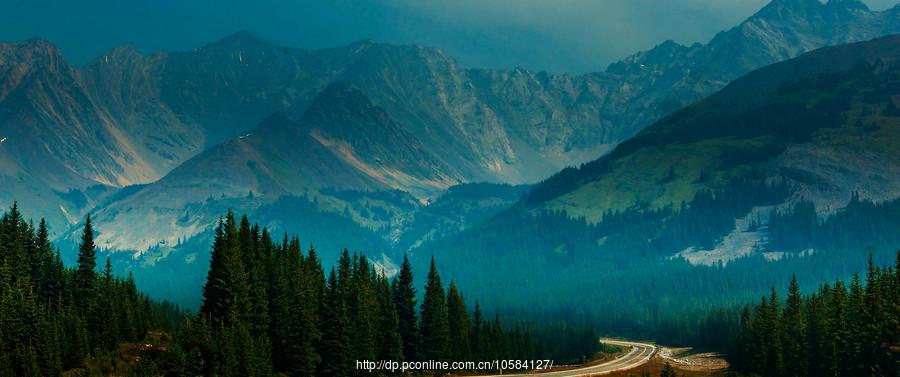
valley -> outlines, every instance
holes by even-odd
[[[873,10],[860,0],[770,0],[733,27],[690,45],[668,40],[592,72],[578,74],[464,66],[439,47],[364,39],[331,48],[303,48],[277,45],[244,30],[191,49],[149,51],[125,43],[80,66],[70,63],[59,46],[39,38],[0,43],[0,330],[0,375],[353,376],[358,360],[422,362],[551,359],[565,366],[539,376],[639,375],[893,376],[900,368],[896,327],[900,214],[900,5]]]

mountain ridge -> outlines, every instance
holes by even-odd
[[[0,133],[16,127],[58,135],[49,148],[37,137],[9,139],[31,149],[48,149],[46,160],[56,160],[72,177],[59,185],[62,192],[76,191],[90,203],[79,206],[49,191],[43,197],[51,204],[39,211],[39,215],[58,218],[70,222],[104,199],[87,188],[100,183],[103,194],[126,185],[152,183],[200,152],[242,134],[276,111],[297,119],[320,91],[336,82],[345,82],[359,89],[410,134],[436,153],[442,162],[457,169],[462,182],[490,181],[515,184],[536,182],[565,167],[593,160],[661,116],[716,90],[748,70],[812,48],[900,30],[896,8],[876,13],[836,2],[814,7],[812,15],[783,17],[771,10],[786,3],[778,1],[733,29],[719,34],[709,44],[684,47],[668,42],[647,53],[634,55],[604,72],[579,75],[556,75],[519,69],[507,70],[463,69],[441,50],[420,46],[393,46],[365,40],[341,47],[317,51],[278,47],[242,31],[190,51],[162,52],[144,55],[129,47],[115,48],[80,69],[63,64],[60,78],[36,89],[36,95],[14,104],[7,101],[10,117],[0,125]],[[55,109],[79,109],[74,120],[45,117],[40,121],[18,122],[13,119],[33,119],[24,112],[32,107],[53,109],[38,114],[68,113]],[[98,130],[103,147],[75,148],[72,139],[83,143],[97,132],[79,133],[71,125],[80,123]],[[46,101],[59,91],[56,82],[69,82],[80,100],[71,103]],[[15,183],[3,190],[6,200],[29,196],[27,186]],[[760,34],[759,22],[765,22],[774,32]],[[51,63],[36,67],[37,72],[53,72]],[[11,81],[0,83],[0,88],[18,85]],[[742,64],[724,64],[736,59]]]
[[[794,193],[785,201],[776,201],[777,208],[788,209],[796,202],[809,201],[825,216],[837,212],[855,198],[877,202],[895,200],[900,194],[894,187],[900,183],[900,157],[890,149],[900,141],[896,132],[896,102],[891,95],[900,56],[900,34],[863,42],[819,49],[790,60],[763,68],[734,81],[719,92],[671,115],[648,127],[604,157],[575,169],[569,169],[548,179],[533,190],[521,205],[532,210],[560,211],[592,223],[602,223],[605,217],[621,212],[675,208],[691,202],[705,191],[716,191],[739,183],[745,177],[788,185]]]

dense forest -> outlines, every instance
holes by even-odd
[[[773,210],[768,221],[769,245],[772,249],[790,251],[802,251],[807,249],[834,250],[856,248],[860,245],[869,245],[875,247],[888,247],[900,244],[900,234],[895,230],[900,229],[900,199],[876,203],[860,199],[858,194],[853,194],[847,206],[839,211],[827,216],[817,212],[812,202],[800,201],[788,209],[780,211]]]
[[[16,204],[0,218],[0,376],[48,376],[59,375],[65,370],[82,368],[90,358],[93,365],[103,365],[108,354],[122,342],[131,342],[141,340],[149,329],[169,329],[177,322],[180,315],[177,307],[153,302],[138,292],[132,278],[121,279],[113,275],[108,260],[102,273],[96,273],[96,252],[90,218],[87,219],[78,253],[78,264],[73,270],[63,265],[59,251],[54,249],[48,237],[47,225],[42,220],[37,226],[25,221]]]
[[[124,279],[114,276],[108,260],[101,273],[97,273],[94,231],[89,216],[85,221],[75,269],[65,268],[59,253],[50,242],[44,221],[36,227],[25,221],[15,204],[0,220],[0,376],[52,376],[68,371],[76,375],[254,376],[276,375],[301,376],[347,376],[357,374],[357,360],[426,361],[523,359],[550,359],[560,362],[584,362],[601,348],[593,328],[572,326],[560,321],[538,325],[486,316],[477,303],[470,307],[453,281],[445,288],[433,259],[422,294],[416,292],[412,265],[407,258],[392,279],[363,255],[344,250],[327,275],[314,247],[303,254],[298,237],[273,240],[267,229],[252,225],[245,216],[238,222],[230,211],[218,224],[211,251],[210,266],[199,313],[187,314],[171,304],[154,302],[138,292],[132,277]]]
[[[770,237],[755,245],[757,253],[720,264],[694,265],[672,255],[688,247],[703,248],[718,243],[735,225],[735,218],[750,217],[750,202],[762,208],[783,201],[791,192],[779,179],[765,184],[752,180],[722,190],[699,193],[696,199],[678,208],[644,208],[606,213],[597,224],[551,211],[530,211],[514,208],[493,219],[476,226],[476,230],[452,236],[425,246],[425,251],[454,261],[445,273],[468,291],[491,303],[501,315],[522,318],[553,318],[576,323],[590,323],[608,335],[652,339],[669,344],[702,345],[723,349],[734,331],[730,324],[740,316],[739,308],[773,286],[785,286],[795,272],[804,286],[814,287],[822,282],[843,279],[865,269],[865,251],[869,247],[877,265],[893,264],[893,252],[900,244],[896,231],[898,224],[896,202],[872,203],[855,197],[846,208],[827,217],[805,209],[801,216],[788,209],[778,211],[768,229],[751,220],[751,230]],[[784,248],[780,237],[802,240],[802,248]],[[529,276],[539,269],[545,278],[510,280],[506,276]],[[525,309],[522,305],[540,300],[540,310]],[[478,257],[478,265],[459,262]],[[815,247],[814,253],[799,253],[807,247]],[[770,250],[787,252],[763,254]]]
[[[831,285],[823,285],[812,294],[802,295],[797,278],[791,280],[786,299],[782,302],[774,288],[768,297],[763,296],[757,305],[745,307],[740,317],[739,334],[730,358],[733,366],[740,370],[764,376],[900,376],[900,272],[900,253],[897,253],[896,267],[880,268],[870,259],[864,283],[859,275],[854,275],[848,285],[839,281]]]
[[[238,222],[230,211],[216,229],[208,277],[199,314],[188,321],[166,358],[155,365],[173,375],[269,375],[275,373],[300,376],[347,376],[356,373],[356,360],[488,360],[508,358],[528,359],[553,357],[560,361],[583,360],[592,356],[598,349],[597,337],[591,329],[541,327],[535,330],[522,323],[505,324],[498,317],[486,318],[476,302],[471,310],[453,281],[446,289],[432,259],[420,305],[414,283],[412,265],[405,259],[396,277],[390,279],[364,256],[343,251],[336,265],[326,274],[314,247],[303,253],[298,238],[284,236],[281,242],[274,241],[266,229],[250,223],[245,216]]]

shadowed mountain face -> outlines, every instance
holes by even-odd
[[[782,176],[796,184],[801,196],[823,202],[822,206],[833,210],[846,204],[853,192],[878,201],[893,199],[900,194],[896,188],[900,178],[897,170],[898,154],[889,147],[900,140],[895,132],[897,62],[900,58],[900,37],[892,36],[865,42],[817,50],[786,62],[775,64],[753,72],[735,81],[716,94],[674,113],[642,131],[602,158],[575,169],[567,169],[537,186],[525,202],[528,206],[558,209],[597,222],[609,211],[619,211],[643,205],[659,208],[691,200],[698,191],[720,188],[748,173],[745,168],[754,165],[753,175]]]
[[[181,238],[189,238],[204,230],[220,213],[203,205],[219,198],[258,204],[270,202],[283,196],[318,197],[322,191],[387,191],[403,189],[420,197],[431,196],[465,179],[463,174],[443,161],[386,115],[383,109],[376,106],[359,90],[343,84],[334,84],[325,89],[314,99],[302,117],[295,121],[280,114],[271,116],[254,129],[234,139],[213,147],[186,162],[157,182],[139,188],[95,210],[94,215],[95,222],[106,224],[105,231],[97,241],[117,248],[142,250],[161,241],[174,242]]]
[[[181,172],[200,163],[185,161],[221,143],[229,144],[277,111],[292,119],[300,119],[322,90],[337,82],[353,87],[380,109],[403,136],[387,148],[361,134],[353,148],[333,143],[324,133],[313,138],[322,150],[343,151],[341,162],[354,165],[366,176],[374,191],[385,185],[412,193],[420,199],[434,197],[435,189],[453,182],[491,181],[513,183],[537,182],[564,167],[594,159],[661,116],[718,89],[731,80],[751,70],[820,46],[864,39],[900,31],[899,8],[873,13],[856,1],[777,0],[739,26],[716,36],[709,44],[686,47],[669,42],[611,65],[606,72],[574,76],[507,70],[462,69],[440,50],[419,46],[393,46],[364,41],[340,48],[313,51],[274,46],[243,32],[191,51],[141,55],[128,46],[115,49],[80,68],[70,67],[51,44],[37,40],[2,45],[0,96],[0,137],[10,135],[1,147],[2,164],[16,168],[3,171],[1,199],[41,200],[40,214],[55,223],[71,222],[96,205],[122,197],[105,198],[114,187],[155,182],[184,162]],[[373,180],[367,153],[381,154],[408,140],[419,143],[398,149],[432,154],[420,167],[415,160],[394,166],[399,171],[379,172],[383,177]],[[179,173],[160,182],[160,187],[172,184]],[[248,191],[259,185],[255,183],[241,186]],[[278,177],[282,180],[302,180],[311,178]],[[273,153],[280,147],[265,145]]]
[[[811,212],[811,222],[817,225],[816,212],[823,218],[846,215],[848,205],[858,210],[860,201],[882,203],[900,199],[900,110],[900,36],[890,36],[866,42],[817,50],[789,61],[766,67],[737,80],[718,93],[661,120],[620,145],[607,156],[576,169],[567,169],[535,187],[521,207],[530,211],[559,211],[602,227],[622,214],[661,213],[674,209],[664,228],[673,227],[681,213],[703,212],[700,222],[677,231],[678,237],[668,242],[651,242],[654,254],[678,254],[693,263],[712,264],[729,261],[762,251],[773,252],[795,251],[784,245],[818,245],[812,238],[779,243],[778,228],[761,231],[771,215],[795,212],[797,207]],[[840,237],[892,248],[899,246],[880,241],[874,229],[856,235],[853,227],[846,227]],[[887,212],[867,216],[870,230],[895,219]],[[739,193],[740,208],[723,198]],[[703,229],[719,229],[699,237]]]
[[[890,36],[864,42],[820,49],[791,60],[762,68],[738,79],[719,92],[670,115],[648,127],[601,158],[577,168],[566,169],[534,187],[519,204],[467,230],[424,246],[419,255],[435,255],[446,262],[449,277],[462,281],[479,280],[467,288],[489,303],[512,308],[533,303],[549,309],[579,310],[568,301],[550,302],[544,298],[563,297],[571,290],[592,287],[617,287],[585,293],[583,309],[586,313],[603,312],[601,304],[632,297],[672,310],[697,299],[705,309],[743,297],[749,301],[759,290],[805,272],[824,280],[851,275],[864,248],[876,260],[889,264],[900,244],[896,229],[900,221],[900,69],[900,36]],[[651,321],[654,314],[640,316],[641,307],[633,316]],[[606,321],[634,320],[628,315]]]

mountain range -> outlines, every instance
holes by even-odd
[[[712,165],[686,172],[646,156],[623,153],[647,139],[671,137],[640,130],[661,119],[670,123],[680,115],[667,115],[721,89],[746,73],[821,47],[860,41],[900,32],[900,6],[876,13],[857,0],[774,0],[738,26],[716,35],[709,43],[685,46],[669,41],[610,65],[605,71],[580,75],[554,75],[522,69],[504,70],[464,69],[440,50],[422,46],[397,46],[364,41],[333,49],[305,50],[274,46],[243,31],[194,50],[143,55],[130,46],[116,48],[83,67],[70,66],[52,44],[39,40],[0,44],[0,138],[1,202],[17,199],[54,224],[73,226],[53,232],[63,240],[74,233],[83,214],[93,213],[99,229],[98,246],[140,253],[156,247],[177,245],[193,237],[206,237],[224,207],[252,213],[287,197],[312,203],[310,217],[337,213],[404,251],[472,224],[474,211],[512,205],[523,192],[520,186],[498,186],[502,190],[476,190],[485,197],[465,199],[476,204],[461,213],[429,211],[427,204],[459,196],[441,196],[452,186],[476,181],[517,185],[537,182],[566,167],[592,161],[627,139],[615,152],[578,170],[568,169],[538,186],[522,204],[538,210],[558,210],[597,222],[606,211],[624,210],[646,202],[655,209],[692,198],[700,189],[685,182],[705,177],[703,188],[719,187],[721,170]],[[611,168],[596,176],[586,173],[623,158],[645,159],[649,165],[621,170],[622,178]],[[784,156],[784,167],[809,158],[809,149]],[[657,196],[656,181],[670,179],[674,188]],[[833,208],[849,198],[851,187],[842,186]],[[728,96],[730,105],[750,99],[740,92]],[[760,141],[758,153],[769,155],[769,145]],[[750,89],[759,90],[753,79],[744,79]],[[710,164],[711,159],[698,158],[696,164]],[[810,73],[825,68],[809,65]],[[654,149],[658,156],[677,158]],[[719,145],[709,153],[724,153]]]
[[[874,265],[894,263],[900,242],[896,229],[900,224],[900,46],[900,36],[895,35],[857,43],[819,49],[755,71],[736,80],[717,93],[662,118],[599,159],[563,171],[534,186],[519,203],[469,228],[421,247],[416,254],[445,259],[447,278],[470,283],[460,284],[491,305],[508,311],[529,307],[596,322],[603,328],[652,330],[676,313],[709,314],[712,308],[733,306],[759,298],[757,293],[787,281],[793,276],[808,275],[800,284],[811,290],[828,280],[847,279],[865,267],[860,261],[867,254]]]

